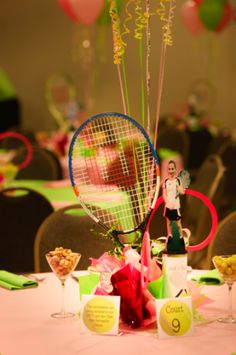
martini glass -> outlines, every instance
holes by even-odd
[[[61,283],[62,293],[61,310],[58,312],[50,315],[54,318],[64,318],[71,317],[75,315],[74,313],[68,312],[65,309],[64,291],[65,287],[65,283],[67,279],[75,269],[81,257],[81,254],[73,252],[69,249],[65,249],[60,247],[46,254],[46,258],[49,265],[56,276],[57,276]]]
[[[228,287],[228,313],[227,317],[220,317],[217,321],[224,323],[236,323],[236,317],[233,316],[232,303],[232,290],[233,284],[236,280],[236,254],[232,255],[228,255],[214,256],[212,259],[213,263],[217,270],[224,280]]]

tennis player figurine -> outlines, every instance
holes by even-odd
[[[168,254],[179,254],[186,253],[185,243],[182,234],[182,229],[180,207],[180,194],[184,194],[185,190],[188,186],[190,182],[189,174],[186,170],[182,170],[178,176],[176,174],[176,164],[174,160],[170,160],[168,164],[168,178],[166,178],[163,184],[163,196],[165,204],[164,217],[166,218],[167,238],[166,248]],[[178,230],[173,234],[173,226],[176,225]]]

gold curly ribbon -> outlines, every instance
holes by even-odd
[[[176,6],[175,1],[176,0],[161,0],[160,2],[160,6],[157,10],[156,12],[157,12],[160,18],[160,19],[163,23],[162,30],[163,28],[163,32],[164,42],[165,44],[170,46],[173,44],[172,33],[171,29],[174,16],[174,10]],[[167,5],[169,4],[169,9],[167,9]]]
[[[142,0],[135,0],[135,13],[137,17],[135,21],[135,23],[136,27],[134,31],[135,33],[134,37],[139,40],[141,40],[143,36],[143,29],[147,26],[148,18],[149,14],[145,12],[142,12],[142,5],[141,7]]]
[[[132,19],[133,18],[131,12],[130,14],[129,8],[131,3],[134,3],[135,0],[128,0],[125,7],[125,18],[123,22],[123,29],[124,29],[122,33],[122,38],[124,38],[124,36],[129,34],[130,32],[130,28],[129,30],[128,24]],[[127,45],[127,44],[124,40],[123,43],[126,47]]]
[[[113,36],[113,46],[114,60],[114,64],[121,64],[121,60],[123,55],[125,51],[120,30],[120,20],[117,8],[116,1],[114,0],[109,0],[110,2],[110,8],[109,12],[111,17]]]

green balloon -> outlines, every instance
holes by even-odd
[[[224,2],[221,0],[203,0],[201,4],[199,6],[199,16],[202,22],[206,28],[210,30],[214,30],[220,22],[223,16],[224,12]]]
[[[109,0],[105,0],[105,2],[103,10],[99,17],[98,16],[97,23],[100,25],[105,26],[110,24],[111,22],[111,18],[109,12],[110,6],[110,2]],[[121,11],[122,4],[122,0],[116,0],[116,2],[118,13],[122,12]]]

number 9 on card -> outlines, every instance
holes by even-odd
[[[181,298],[177,298],[156,300],[157,322],[158,332],[158,336],[163,338],[164,337],[169,337],[186,336],[192,334],[193,330],[193,320],[192,305],[192,301],[191,297],[185,297]]]

